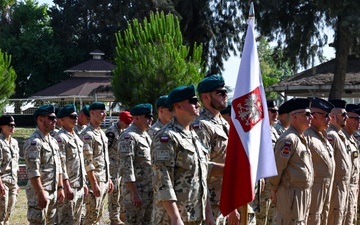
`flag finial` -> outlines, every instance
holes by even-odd
[[[249,18],[255,18],[255,16],[254,5],[252,1],[250,5]]]

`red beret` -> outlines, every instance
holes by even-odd
[[[121,112],[120,112],[119,116],[120,120],[127,124],[130,124],[132,121],[132,116],[129,111],[123,111]]]

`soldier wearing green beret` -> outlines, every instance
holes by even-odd
[[[212,213],[210,203],[207,198],[208,194],[207,181],[208,169],[212,172],[211,175],[219,175],[221,170],[214,164],[208,162],[208,152],[201,142],[198,136],[191,126],[191,121],[199,115],[199,106],[198,99],[195,95],[195,88],[193,84],[189,86],[181,86],[176,88],[169,93],[167,102],[173,114],[173,118],[171,122],[166,125],[156,133],[151,147],[152,167],[154,175],[153,177],[154,193],[154,206],[152,224],[184,224],[189,225],[197,224],[199,225],[206,221],[209,223],[215,223]]]
[[[65,195],[65,200],[63,204],[58,204],[58,220],[59,224],[70,224],[77,225],[81,224],[81,215],[85,196],[89,193],[86,184],[85,171],[83,153],[83,143],[74,131],[74,127],[76,126],[78,118],[74,104],[70,104],[60,109],[57,115],[59,121],[61,120],[62,127],[54,137],[57,141],[60,151],[60,155],[63,171],[63,180]]]
[[[153,199],[152,178],[150,151],[151,139],[147,132],[152,123],[152,105],[148,103],[144,104],[139,104],[131,108],[130,112],[133,118],[132,124],[121,134],[119,142],[120,170],[120,174],[122,178],[123,202],[123,206],[125,210],[125,224],[142,224],[144,225],[151,224],[151,216]]]
[[[51,105],[41,105],[34,113],[35,118],[37,125],[35,132],[26,140],[24,147],[24,154],[27,170],[27,175],[29,179],[26,189],[26,194],[28,201],[28,207],[27,218],[30,224],[49,224],[47,225],[54,224],[56,209],[56,204],[64,202],[64,195],[62,173],[63,173],[59,155],[59,148],[55,139],[49,133],[55,128],[56,124],[55,108]]]
[[[0,224],[9,224],[9,218],[12,212],[15,208],[16,198],[19,188],[17,184],[18,178],[17,173],[19,169],[18,161],[19,159],[19,148],[17,140],[11,137],[15,130],[15,122],[13,117],[9,115],[2,115],[0,118],[0,177]]]
[[[158,118],[157,122],[152,125],[148,131],[149,134],[152,139],[157,131],[165,125],[170,122],[172,117],[172,113],[170,112],[169,107],[166,103],[168,97],[167,95],[165,96],[161,96],[157,99],[156,104],[156,106]]]
[[[85,198],[86,208],[86,212],[84,224],[86,225],[91,224],[98,224],[101,217],[107,193],[113,192],[113,184],[110,177],[109,168],[108,140],[105,134],[102,130],[100,126],[105,120],[106,116],[105,104],[98,102],[94,102],[89,106],[90,122],[80,135],[80,137],[84,144],[83,150],[84,154],[84,164],[87,175],[87,179],[89,186],[89,195]]]

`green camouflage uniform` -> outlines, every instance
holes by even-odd
[[[117,123],[109,127],[105,132],[108,139],[109,158],[110,162],[110,174],[112,181],[114,185],[114,191],[108,195],[108,203],[109,217],[111,221],[120,221],[121,203],[122,199],[121,198],[121,183],[119,155],[118,146],[119,148],[119,139],[122,132]]]
[[[161,201],[175,201],[179,210],[182,221],[186,224],[201,224],[205,219],[205,211],[208,194],[207,184],[208,162],[208,152],[201,143],[197,135],[194,130],[188,131],[184,130],[182,126],[174,119],[156,134],[151,149],[151,154],[153,165],[153,169],[154,175],[153,179],[154,191],[154,207],[152,220],[152,224],[170,224],[170,219]]]
[[[62,174],[61,164],[59,154],[59,148],[55,139],[49,135],[45,136],[43,134],[37,127],[35,131],[26,141],[24,147],[24,154],[27,170],[27,175],[29,179],[26,188],[26,194],[28,201],[28,207],[27,218],[30,224],[41,224],[54,225],[54,217],[56,212],[57,194],[57,189],[59,174]],[[37,195],[34,188],[31,183],[30,179],[35,177],[40,177],[43,189],[48,193],[48,203],[47,208],[41,209],[38,205]]]
[[[86,208],[86,214],[84,223],[85,225],[92,224],[97,224],[101,218],[104,205],[108,190],[109,181],[110,177],[109,170],[108,140],[105,134],[101,129],[96,129],[93,125],[89,124],[80,135],[80,137],[84,144],[83,150],[84,154],[84,163],[86,172],[93,171],[100,188],[100,197],[95,197],[91,189],[91,185],[89,185],[89,195],[85,198]]]
[[[58,204],[58,222],[61,224],[78,225],[81,221],[81,214],[83,206],[84,198],[84,194],[85,176],[86,172],[85,171],[83,153],[83,143],[77,135],[73,134],[63,128],[56,134],[55,138],[58,143],[60,151],[60,157],[62,165],[63,171],[63,180],[68,180],[70,186],[73,191],[74,196],[73,200],[69,201],[68,199],[65,199],[63,204]]]
[[[151,216],[153,200],[152,176],[150,150],[151,140],[146,131],[141,132],[133,122],[120,136],[120,154],[120,174],[122,177],[123,205],[125,209],[125,224],[135,224],[139,225],[142,224],[146,225],[151,224]],[[132,196],[126,185],[127,182],[135,182],[138,191],[143,202],[143,205],[139,208],[133,207]]]
[[[192,123],[192,127],[199,137],[204,146],[209,150],[209,161],[219,163],[225,163],[226,150],[227,146],[228,139],[229,125],[226,120],[221,117],[215,117],[210,111],[203,107],[200,111],[200,116],[195,119]],[[208,176],[207,182],[209,193],[211,205],[213,213],[215,220],[221,216],[221,213],[219,207],[220,198],[222,183],[222,177],[212,177]]]
[[[12,211],[14,210],[16,201],[17,191],[17,179],[18,181],[17,172],[19,169],[18,163],[19,157],[19,149],[17,140],[13,138],[10,139],[10,142],[7,141],[2,133],[0,135],[0,174],[2,182],[5,188],[5,195],[0,198],[0,224],[7,224]]]
[[[350,154],[352,165],[351,163],[352,167],[350,177],[350,184],[348,200],[347,212],[344,224],[354,224],[354,219],[356,219],[357,207],[359,188],[359,157],[358,159],[359,152],[357,141],[353,135],[348,134],[346,130],[345,129],[341,130],[343,131],[348,141],[348,146],[351,150]]]

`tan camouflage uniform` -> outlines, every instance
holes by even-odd
[[[328,220],[330,205],[331,196],[333,185],[334,176],[335,168],[334,151],[332,147],[328,141],[326,132],[319,132],[316,128],[312,126],[303,133],[309,138],[309,146],[310,150],[311,150],[315,176],[314,177],[314,183],[312,189],[312,200],[311,202],[308,220],[308,225],[326,225]]]
[[[96,129],[93,125],[89,124],[80,135],[80,137],[84,144],[83,153],[84,151],[84,163],[86,172],[93,171],[97,180],[100,190],[100,197],[95,197],[91,189],[91,185],[88,186],[89,190],[89,195],[85,198],[86,208],[86,214],[84,223],[85,225],[92,224],[98,224],[101,217],[105,201],[107,195],[110,176],[109,171],[108,141],[106,135],[101,129]]]
[[[161,120],[157,120],[157,122],[152,125],[147,132],[148,132],[149,135],[151,139],[153,139],[155,135],[155,133],[159,130],[164,126],[160,121]]]
[[[170,219],[161,201],[175,201],[179,210],[182,221],[186,224],[201,224],[205,219],[205,210],[208,193],[207,194],[208,153],[202,144],[194,130],[188,131],[184,130],[182,126],[173,118],[171,122],[158,132],[156,134],[151,149],[152,164],[154,175],[153,179],[154,191],[154,201],[153,220],[151,224],[159,224],[166,225],[170,224]]]
[[[109,217],[111,221],[120,221],[121,203],[122,199],[121,198],[121,183],[119,155],[119,149],[118,151],[119,143],[119,139],[122,132],[117,123],[107,129],[105,133],[108,139],[109,158],[110,162],[110,174],[113,184],[114,184],[114,188],[113,192],[108,195],[108,203]]]
[[[306,225],[311,199],[311,188],[313,184],[314,174],[313,165],[307,139],[304,135],[300,135],[291,125],[279,138],[275,146],[275,159],[277,167],[278,175],[268,179],[272,190],[276,191],[276,225],[290,224]]]
[[[200,114],[192,123],[192,127],[199,137],[204,146],[209,150],[209,161],[220,163],[225,163],[226,151],[228,139],[229,125],[226,120],[221,117],[216,117],[207,109],[204,107],[200,110]],[[219,207],[220,198],[222,183],[222,177],[208,177],[207,182],[212,210],[213,210],[214,219],[217,220],[221,215]]]
[[[345,129],[341,130],[343,131],[348,141],[347,144],[349,145],[346,147],[351,149],[350,155],[352,164],[351,163],[352,167],[350,177],[350,184],[348,200],[347,211],[346,217],[344,223],[345,224],[354,224],[354,219],[356,219],[355,214],[356,216],[357,210],[357,205],[359,189],[359,152],[357,141],[353,135],[348,134],[346,130]]]
[[[19,157],[19,149],[17,140],[11,138],[9,143],[6,139],[3,134],[0,134],[0,174],[2,182],[5,188],[5,195],[0,198],[0,224],[9,224],[8,220],[11,214],[15,207],[17,192],[17,182],[18,180],[17,173],[19,169],[18,163]]]
[[[153,196],[152,179],[153,177],[151,167],[151,161],[150,150],[151,140],[146,131],[141,132],[133,122],[120,136],[120,174],[122,177],[123,205],[125,209],[125,224],[135,224],[139,225],[142,224],[146,225],[151,224],[151,215],[153,203]],[[144,204],[139,208],[133,207],[132,196],[126,185],[127,182],[135,182],[138,191]]]
[[[77,124],[74,128],[75,133],[76,133],[79,137],[82,132],[87,126],[88,125],[81,126],[83,125]]]
[[[63,180],[68,180],[74,194],[74,198],[70,201],[65,199],[63,204],[58,204],[58,222],[61,224],[78,225],[81,221],[81,214],[83,206],[84,199],[84,195],[85,175],[86,174],[84,164],[83,152],[83,148],[84,144],[76,134],[72,134],[63,128],[56,134],[55,138],[58,143],[60,151],[60,157],[62,165],[63,171]]]
[[[331,124],[327,130],[328,135],[328,139],[334,150],[335,168],[334,184],[333,185],[332,198],[330,203],[330,207],[328,223],[330,225],[335,225],[342,224],[345,219],[348,203],[348,192],[350,183],[351,169],[350,149],[348,150],[345,143],[347,142],[345,134],[340,130],[339,132],[335,126]]]
[[[57,187],[59,175],[62,173],[61,165],[59,155],[59,148],[55,139],[49,135],[45,136],[43,134],[37,127],[35,131],[26,141],[24,147],[24,153],[27,169],[27,175],[29,179],[26,188],[26,194],[28,201],[28,207],[27,218],[31,225],[39,225],[41,224],[54,225],[54,217],[56,212],[57,194]],[[43,189],[48,193],[48,203],[47,208],[41,209],[38,205],[37,195],[34,188],[31,183],[30,179],[35,177],[40,177]]]

